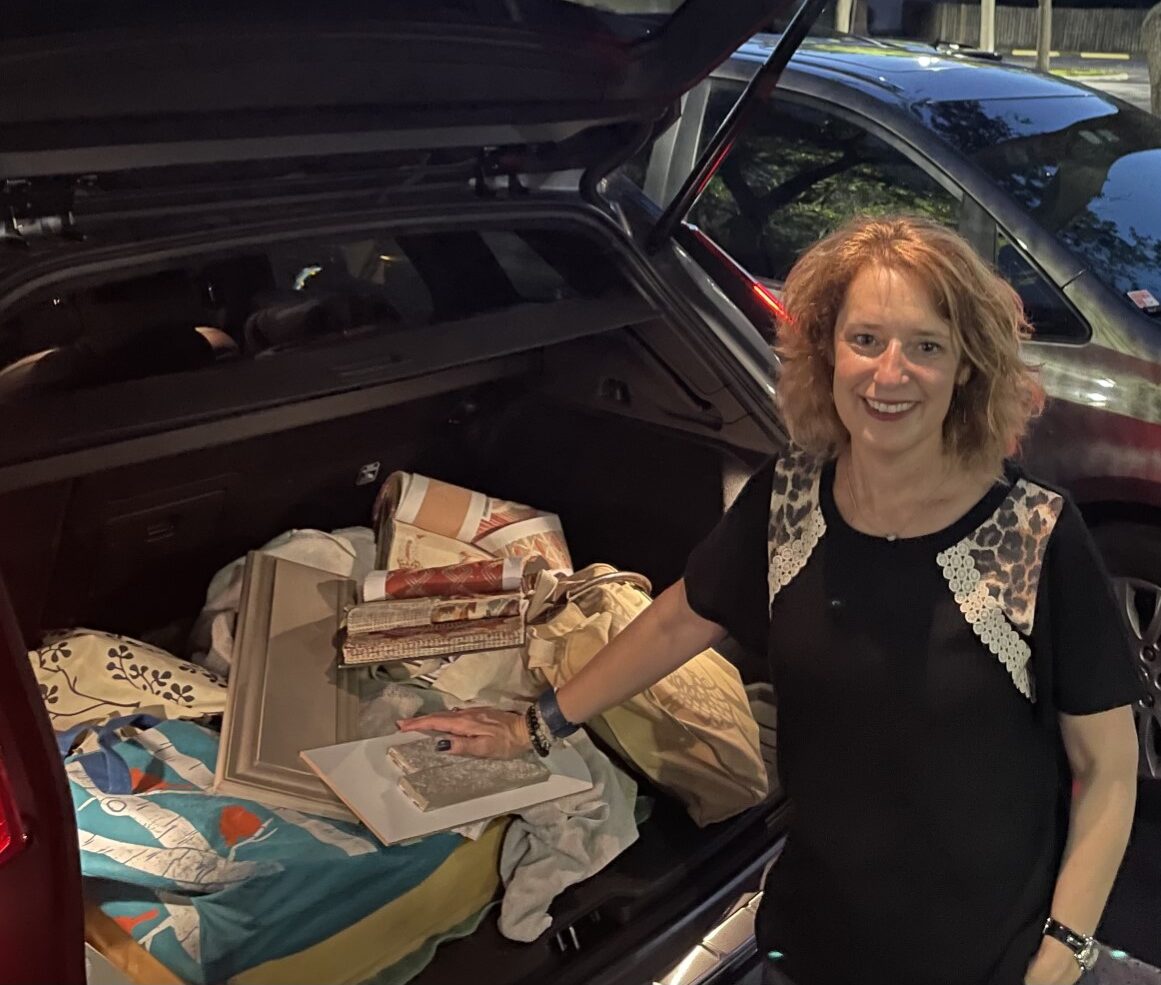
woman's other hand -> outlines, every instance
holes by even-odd
[[[524,715],[491,708],[475,708],[434,714],[401,721],[397,724],[402,732],[417,731],[444,733],[449,744],[445,751],[452,754],[494,759],[514,759],[529,752],[532,747]]]

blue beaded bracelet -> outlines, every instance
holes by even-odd
[[[554,689],[548,689],[539,696],[536,703],[541,719],[554,738],[566,738],[579,730],[580,726],[567,720],[561,710]]]

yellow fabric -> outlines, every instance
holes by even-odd
[[[585,724],[659,785],[684,801],[694,821],[703,826],[729,817],[764,800],[769,786],[760,748],[759,734],[737,669],[712,648],[700,654],[648,690]],[[541,624],[530,627],[529,667],[557,687],[578,673],[608,641],[651,603],[648,595],[639,588],[622,582],[609,582],[570,593],[572,600],[559,607]],[[615,571],[606,565],[594,565],[569,579],[577,583]]]
[[[285,985],[310,982],[314,985],[350,985],[361,981],[402,960],[430,938],[448,932],[491,902],[500,886],[499,858],[507,823],[506,818],[493,822],[476,842],[464,841],[426,881],[349,927],[297,953],[259,965],[230,979],[231,985]],[[86,904],[86,940],[138,985],[182,985],[181,981],[94,904]]]
[[[298,953],[267,962],[231,978],[231,985],[282,985],[305,981],[317,985],[346,985],[359,982],[405,958],[433,936],[445,933],[491,902],[499,886],[499,857],[507,822],[499,819],[491,824],[478,841],[461,844],[438,869],[420,885],[351,926]]]
[[[182,981],[140,945],[119,925],[101,910],[97,904],[86,900],[84,908],[85,940],[131,980],[146,985],[183,985]]]

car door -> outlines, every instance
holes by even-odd
[[[949,175],[927,162],[921,153],[869,119],[816,97],[779,90],[757,110],[686,217],[695,234],[711,242],[754,278],[777,291],[796,259],[810,246],[856,214],[905,212],[922,215],[960,231],[989,263],[994,263],[1021,295],[1039,341],[1083,341],[1089,334],[1086,323],[1057,288],[992,217]],[[743,85],[731,79],[713,78],[688,95],[682,124],[687,130],[657,144],[644,177],[646,190],[667,195],[688,165],[681,155],[704,147],[741,94]]]
[[[83,914],[77,839],[72,803],[24,643],[0,575],[0,985],[33,985],[39,983],[74,985],[85,982]]]

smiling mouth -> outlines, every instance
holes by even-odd
[[[892,402],[875,400],[863,397],[864,402],[876,417],[887,418],[901,416],[916,406],[917,401]]]

